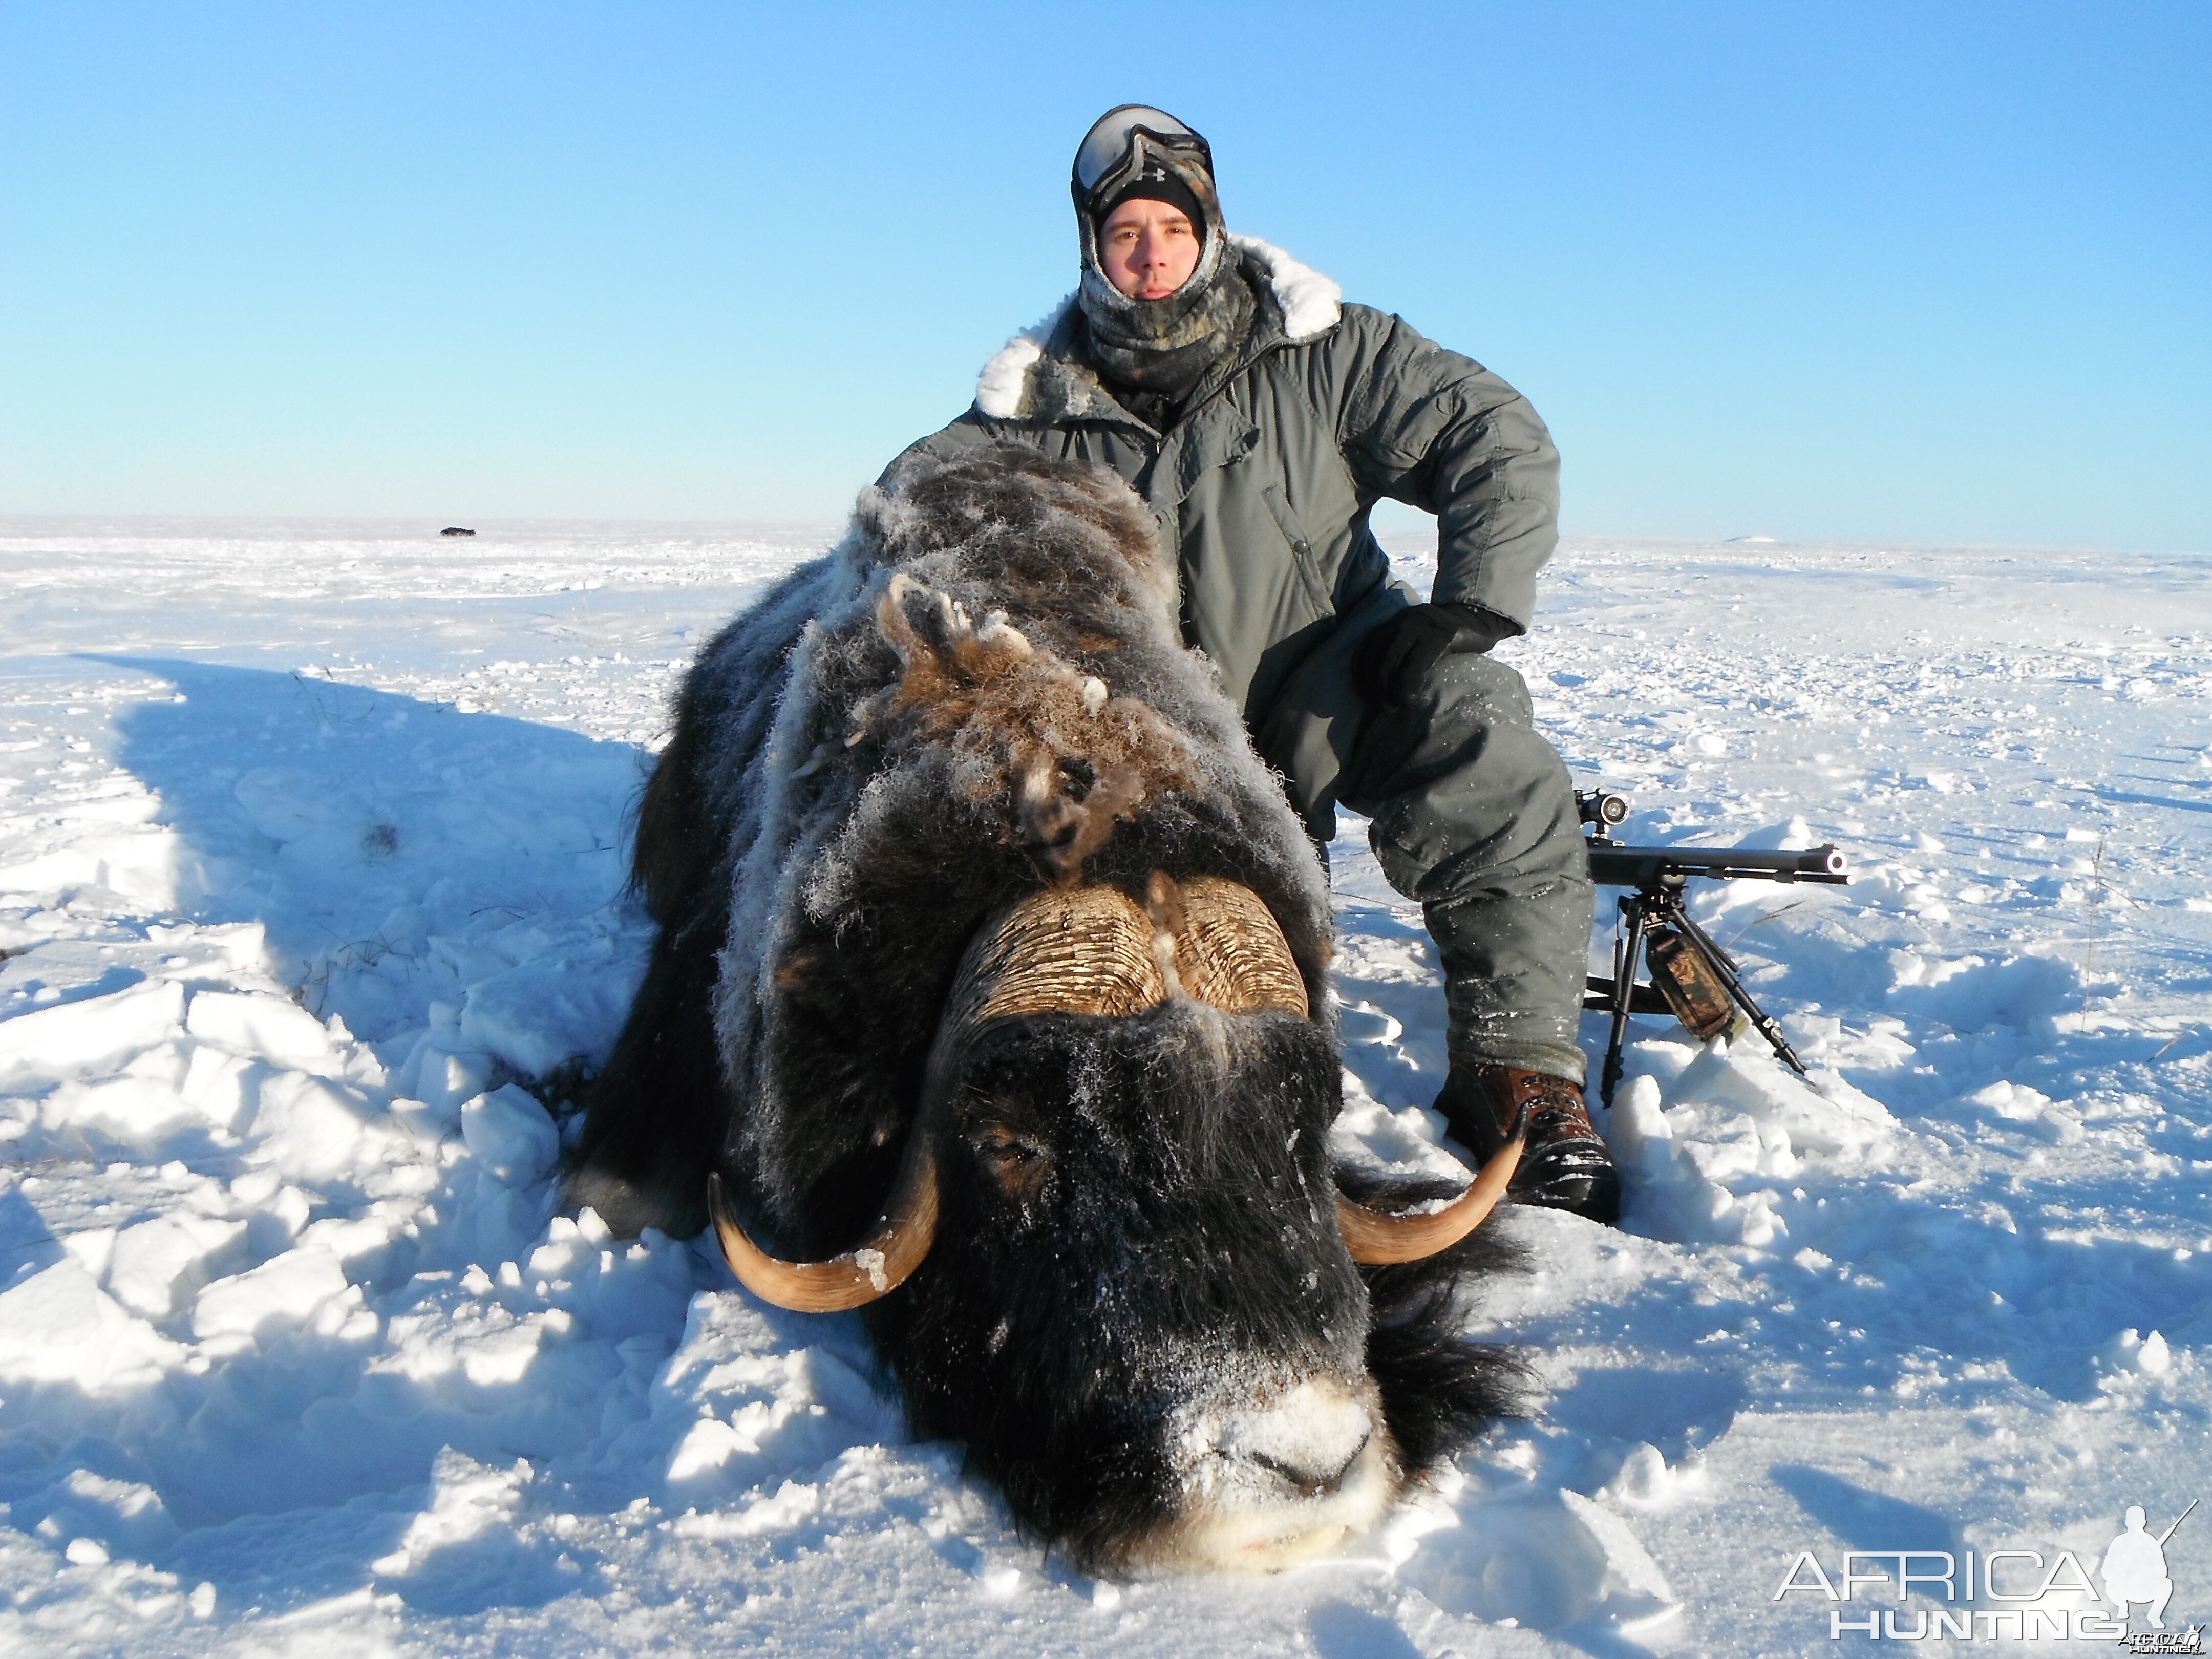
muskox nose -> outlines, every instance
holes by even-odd
[[[1310,1498],[1328,1495],[1339,1489],[1372,1437],[1370,1433],[1364,1436],[1334,1468],[1304,1468],[1257,1451],[1249,1455],[1250,1462],[1279,1478],[1296,1490],[1299,1497]]]
[[[1224,1423],[1216,1447],[1224,1457],[1266,1473],[1305,1498],[1324,1498],[1340,1489],[1373,1439],[1374,1425],[1365,1406],[1343,1389],[1325,1383],[1301,1382],[1265,1409],[1238,1413]]]

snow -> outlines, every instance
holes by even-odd
[[[1692,902],[1814,1068],[1800,1080],[1751,1037],[1700,1049],[1677,1026],[1640,1018],[1610,1133],[1628,1184],[1622,1229],[1515,1212],[1530,1269],[1494,1286],[1469,1321],[1525,1346],[1553,1394],[1539,1418],[1500,1428],[1340,1552],[1268,1577],[1090,1582],[1020,1539],[951,1449],[908,1438],[853,1318],[791,1316],[751,1301],[697,1243],[612,1240],[594,1215],[556,1216],[550,1182],[569,1081],[612,1039],[647,937],[622,890],[625,819],[681,667],[702,637],[829,531],[492,526],[458,544],[425,526],[7,524],[0,543],[0,1649],[53,1654],[874,1651],[1765,1654],[1826,1648],[1830,1601],[1775,1591],[1802,1551],[1840,1579],[1844,1549],[2102,1553],[2136,1503],[2157,1532],[2212,1486],[2206,1289],[2212,1285],[2211,606],[2203,560],[2035,551],[1577,544],[1561,556],[1534,635],[1504,647],[1578,778],[1631,793],[1632,838],[1846,848],[1852,887],[1699,886]],[[1418,913],[1386,889],[1351,821],[1334,849],[1352,1156],[1452,1171],[1430,1100],[1443,1065],[1441,997]],[[2198,1516],[2169,1542],[2173,1621],[2212,1614],[2212,1557]],[[1316,1401],[1314,1431],[1344,1437],[1357,1407]],[[1845,1610],[1943,1608],[1926,1586]]]

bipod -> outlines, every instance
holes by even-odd
[[[1614,975],[1610,981],[1587,976],[1584,1012],[1610,1012],[1612,1026],[1601,1076],[1602,1101],[1609,1109],[1622,1074],[1627,1020],[1632,1013],[1671,1013],[1701,1039],[1709,1040],[1735,1024],[1731,1003],[1767,1041],[1779,1057],[1802,1076],[1808,1072],[1778,1025],[1747,992],[1734,960],[1687,914],[1683,894],[1689,877],[1847,885],[1850,879],[1843,853],[1832,843],[1791,852],[1692,846],[1639,846],[1614,842],[1608,834],[1631,814],[1627,799],[1615,792],[1576,791],[1578,817],[1594,829],[1585,842],[1589,875],[1594,884],[1630,890],[1620,902],[1624,929],[1615,936]],[[1654,983],[1638,982],[1639,951],[1651,957]]]
[[[1685,872],[1662,868],[1619,902],[1623,926],[1615,938],[1614,974],[1611,981],[1589,978],[1585,1009],[1611,1012],[1609,1038],[1601,1074],[1601,1101],[1609,1110],[1623,1073],[1627,1022],[1632,1013],[1676,1013],[1675,1009],[1654,986],[1638,982],[1639,955],[1653,927],[1670,927],[1783,1060],[1802,1076],[1808,1072],[1777,1022],[1761,1008],[1743,985],[1736,963],[1688,914],[1684,901]]]

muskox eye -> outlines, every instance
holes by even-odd
[[[978,1149],[987,1158],[999,1162],[1019,1165],[1042,1156],[1042,1149],[1034,1142],[1024,1138],[1006,1126],[994,1124],[985,1127],[977,1138]]]
[[[972,1139],[984,1168],[1010,1197],[1024,1197],[1035,1191],[1042,1178],[1047,1158],[1046,1147],[1003,1124],[985,1125]]]

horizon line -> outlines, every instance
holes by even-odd
[[[507,535],[636,532],[726,533],[737,531],[786,537],[817,535],[833,541],[842,535],[853,517],[652,517],[615,515],[494,516],[469,521],[424,514],[225,513],[0,513],[0,538],[84,532],[96,526],[137,527],[139,533],[190,535],[195,527],[255,528],[266,532],[299,532],[312,526],[380,531],[374,539],[439,538],[447,526]],[[1560,546],[1613,542],[1703,547],[1886,550],[1918,551],[2004,550],[2196,558],[2212,554],[2212,545],[2140,545],[1975,538],[1775,534],[1758,530],[1731,534],[1609,529],[1562,531]],[[1376,530],[1379,539],[1421,534],[1419,525],[1386,525]]]

